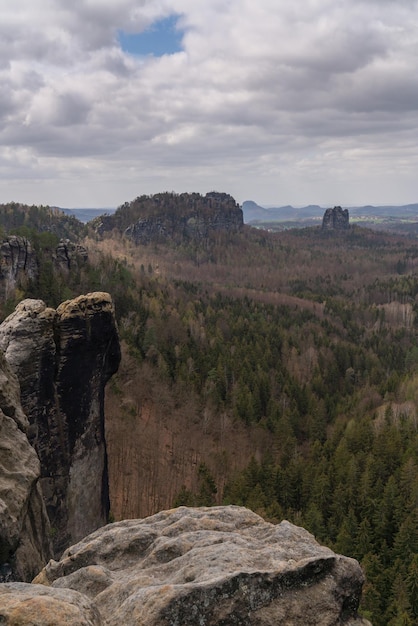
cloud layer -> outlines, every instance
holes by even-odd
[[[12,200],[68,206],[115,206],[140,194],[167,190],[204,192],[214,189],[230,192],[240,201],[251,198],[269,204],[331,204],[404,203],[418,200],[416,180],[418,133],[418,2],[410,0],[303,0],[294,4],[280,0],[211,0],[76,0],[71,3],[61,0],[0,0],[0,202]],[[172,55],[136,57],[121,50],[118,32],[141,33],[157,20],[176,14],[183,30],[182,51]]]

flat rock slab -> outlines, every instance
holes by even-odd
[[[240,625],[257,626],[364,625],[369,623],[356,616],[364,577],[358,561],[332,553],[330,549],[320,546],[308,532],[285,521],[277,525],[270,524],[254,513],[242,507],[228,506],[208,508],[180,508],[162,512],[143,520],[128,520],[106,526],[64,552],[60,561],[50,561],[35,580],[56,589],[77,591],[89,597],[101,615],[102,623],[108,626],[183,626]]]

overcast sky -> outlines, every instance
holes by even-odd
[[[232,194],[238,202],[250,199],[264,205],[323,205],[404,204],[418,201],[418,0],[158,0],[0,0],[0,203],[11,201],[72,207],[113,207],[142,194],[164,191],[223,191]]]

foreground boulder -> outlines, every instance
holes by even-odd
[[[165,626],[222,626],[244,625],[253,626],[320,626],[364,626],[369,623],[356,615],[363,582],[362,570],[355,560],[335,554],[330,549],[320,546],[308,532],[285,521],[277,525],[270,524],[244,507],[228,506],[208,508],[180,508],[162,512],[142,520],[129,520],[105,526],[65,552],[59,562],[51,561],[35,579],[34,595],[41,584],[51,586],[51,593],[70,589],[86,595],[100,614],[102,624],[109,626]],[[2,594],[15,594],[13,586],[4,584]],[[85,623],[68,620],[67,624]]]
[[[55,626],[62,625],[85,626],[101,626],[103,623],[98,612],[86,596],[71,590],[50,589],[41,585],[31,585],[23,583],[11,583],[0,586],[0,623],[10,626]]]
[[[13,313],[0,326],[0,347],[9,365],[20,381],[22,407],[29,420],[28,437],[40,460],[41,470],[40,483],[48,512],[55,555],[59,556],[65,548],[106,523],[109,509],[106,448],[104,433],[104,388],[107,381],[117,369],[120,361],[120,349],[112,300],[108,293],[94,292],[62,303],[57,310],[47,307],[43,301],[28,299],[21,302]]]

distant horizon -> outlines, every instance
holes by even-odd
[[[340,206],[343,208],[351,208],[374,207],[378,208],[395,207],[418,206],[418,201],[398,204],[390,203],[381,204],[377,203],[351,204],[338,203],[322,203],[310,202],[306,204],[292,204],[288,203],[278,204],[280,203],[272,204],[270,203],[266,204],[253,200],[248,199],[238,203],[241,207],[246,202],[253,202],[258,206],[267,210],[276,208],[291,207],[296,209],[305,208],[311,206],[317,206],[320,208],[331,208],[335,206]],[[116,210],[124,203],[121,203],[116,206],[109,206],[103,207],[98,205],[94,206],[79,206],[75,207],[52,205],[49,206],[63,210]]]

